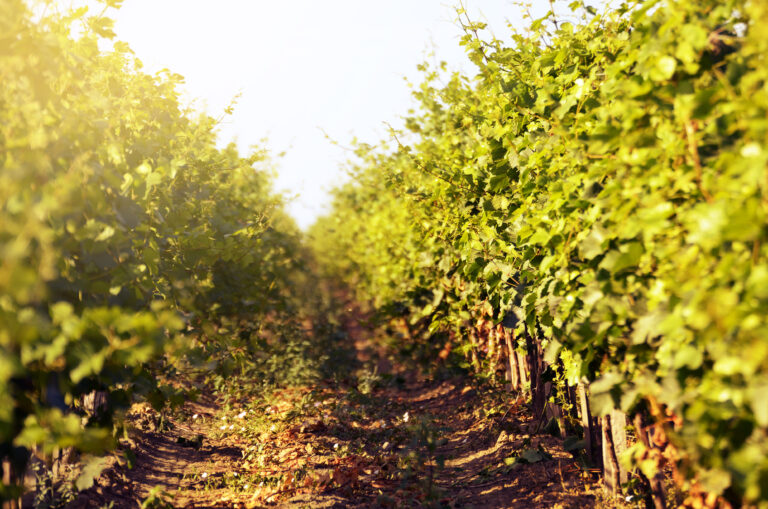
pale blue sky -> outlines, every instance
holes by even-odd
[[[299,195],[288,208],[301,227],[310,225],[328,203],[327,190],[343,181],[342,165],[350,154],[326,141],[323,131],[343,144],[356,135],[361,141],[376,142],[388,136],[383,122],[401,126],[400,119],[413,104],[404,76],[417,84],[420,79],[416,67],[434,48],[437,60],[446,60],[451,68],[472,69],[457,41],[461,35],[452,0],[138,0],[125,0],[123,7],[113,15],[119,40],[127,41],[150,73],[166,67],[185,77],[187,97],[198,99],[196,104],[217,118],[236,94],[242,94],[233,114],[221,127],[222,141],[235,139],[243,150],[267,137],[271,153],[287,152],[278,160],[277,188]],[[487,21],[498,38],[508,38],[506,19],[521,27],[521,10],[510,0],[469,0],[465,3],[472,18]],[[549,3],[539,0],[533,4],[534,15],[543,15],[549,8]]]

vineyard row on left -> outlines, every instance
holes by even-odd
[[[127,45],[115,40],[110,18],[89,15],[86,9],[41,15],[21,0],[0,0],[0,212],[0,454],[6,475],[0,498],[8,500],[19,496],[18,481],[33,448],[46,455],[66,446],[93,453],[113,446],[127,408],[138,398],[146,398],[159,408],[179,399],[179,389],[162,381],[202,360],[208,363],[218,350],[237,347],[210,339],[227,329],[230,342],[239,340],[234,332],[252,327],[256,318],[288,310],[302,262],[297,228],[283,210],[282,198],[272,191],[270,163],[265,151],[242,157],[233,146],[217,149],[216,120],[183,108],[177,87],[182,77],[166,72],[149,75]],[[98,417],[89,412],[84,397],[95,392],[110,394]]]

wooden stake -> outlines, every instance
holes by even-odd
[[[619,493],[620,487],[618,465],[613,446],[613,440],[611,430],[611,423],[610,414],[601,419],[602,456],[603,464],[603,478],[606,489],[609,493],[614,495]]]
[[[629,477],[629,473],[620,460],[623,454],[627,449],[627,436],[626,432],[627,422],[626,414],[617,409],[611,410],[611,430],[613,446],[618,468],[620,485],[628,482]]]
[[[520,389],[520,375],[517,363],[517,358],[512,339],[512,332],[505,329],[504,332],[504,337],[507,349],[508,359],[508,370],[511,389],[516,391]]]
[[[14,471],[13,465],[10,460],[7,459],[2,461],[2,481],[4,485],[11,486],[21,484],[18,473]],[[0,509],[21,509],[21,498],[18,498],[2,502]]]
[[[532,404],[534,416],[540,420],[542,416],[546,399],[544,395],[544,390],[541,378],[541,371],[542,365],[539,346],[537,339],[528,332],[526,335],[526,348],[528,356],[528,365],[530,372],[530,380]],[[540,422],[535,425],[539,426]]]
[[[527,371],[528,362],[526,356],[515,351],[514,352],[515,357],[520,373],[520,378],[521,390],[524,386],[529,384],[528,372]]]
[[[565,439],[567,436],[565,425],[565,422],[563,410],[561,406],[556,404],[551,403],[547,403],[551,417],[555,419],[558,425],[560,438]]]
[[[594,421],[591,415],[586,384],[579,382],[577,389],[582,427],[584,431],[584,436],[587,446],[586,448],[588,457],[592,465],[598,466],[601,464],[600,457],[597,453],[598,449],[598,438]]]

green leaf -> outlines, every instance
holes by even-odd
[[[556,363],[558,359],[559,354],[563,347],[561,343],[553,339],[549,341],[544,354],[544,360],[546,363],[551,365]]]
[[[77,489],[81,491],[86,490],[93,486],[96,479],[110,464],[110,459],[106,457],[91,457],[84,465],[80,475],[78,477],[75,482]]]
[[[613,250],[608,253],[599,266],[604,269],[616,273],[630,267],[636,266],[639,262],[644,252],[643,246],[637,241],[622,245],[618,250]]]
[[[68,302],[57,302],[51,306],[51,318],[54,324],[61,325],[66,320],[73,316],[74,312],[74,307]]]
[[[758,425],[764,428],[768,427],[768,397],[765,396],[768,394],[768,383],[763,383],[761,384],[756,384],[751,387],[751,392],[750,405],[756,421]]]
[[[635,321],[631,337],[632,343],[637,345],[645,343],[649,338],[660,335],[660,327],[662,323],[667,315],[661,309],[657,309],[652,312],[642,317]]]
[[[703,355],[701,350],[692,345],[685,345],[676,352],[674,358],[673,366],[678,369],[685,367],[692,369],[696,369],[700,367],[703,361]]]
[[[552,459],[552,456],[548,453],[540,446],[537,448],[529,448],[522,451],[519,457],[529,463],[535,463],[543,461]]]
[[[96,353],[88,356],[81,360],[78,366],[71,371],[70,376],[72,382],[77,383],[88,376],[100,373],[104,365],[105,360],[108,353],[108,348]]]
[[[587,445],[586,440],[573,436],[569,436],[565,438],[563,443],[563,447],[565,451],[570,452],[586,449]]]
[[[656,58],[654,66],[651,71],[650,74],[651,79],[655,81],[667,81],[673,77],[677,67],[677,62],[675,58],[667,55]]]
[[[103,242],[113,237],[115,233],[115,229],[111,226],[106,226],[102,231],[94,240],[98,242]]]
[[[590,231],[589,235],[579,244],[579,248],[580,256],[586,260],[590,260],[603,253],[603,244],[607,238],[607,232],[601,225],[594,225]]]

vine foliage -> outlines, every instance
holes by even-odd
[[[218,360],[232,365],[258,318],[290,311],[303,257],[297,230],[282,208],[282,198],[272,192],[270,162],[264,150],[242,158],[234,147],[217,148],[215,120],[181,106],[177,87],[183,78],[167,71],[148,75],[126,44],[115,40],[110,18],[83,10],[57,12],[51,1],[29,5],[21,0],[0,0],[0,219],[0,456],[5,472],[22,472],[33,446],[47,454],[71,446],[86,452],[99,452],[114,445],[126,410],[136,399],[145,398],[160,408],[179,401],[182,389],[167,382],[177,371],[202,365],[214,370]],[[109,395],[99,417],[88,412],[82,401],[95,391]],[[0,499],[13,499],[21,492],[17,482],[1,486]],[[106,0],[103,8],[119,7],[119,0]]]
[[[481,38],[482,24],[465,21],[463,43],[478,72],[473,78],[424,64],[425,80],[414,93],[420,107],[406,119],[406,128],[378,147],[359,144],[351,182],[336,191],[334,209],[313,229],[315,248],[327,272],[343,278],[378,309],[428,328],[423,343],[452,334],[454,351],[468,356],[483,354],[467,332],[484,315],[513,329],[517,350],[532,352],[525,339],[533,337],[548,366],[558,366],[563,386],[589,385],[593,414],[606,415],[615,410],[647,416],[670,441],[663,460],[650,454],[640,440],[623,457],[652,479],[667,462],[687,490],[713,494],[724,501],[768,504],[768,324],[768,254],[766,220],[768,209],[768,38],[768,8],[764,2],[733,0],[642,0],[600,13],[576,0],[562,20],[551,13],[505,41]]]

